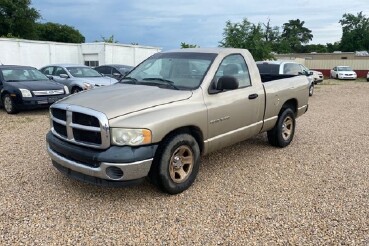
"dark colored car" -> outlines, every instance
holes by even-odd
[[[0,65],[0,85],[1,97],[0,104],[8,114],[16,114],[19,110],[24,109],[47,107],[56,101],[63,98],[67,95],[69,95],[69,91],[67,87],[53,81],[52,81],[34,67],[9,65]]]
[[[110,64],[108,65],[104,65],[93,68],[100,73],[106,76],[108,76],[116,79],[119,80],[122,78],[135,67],[132,66],[115,64]]]

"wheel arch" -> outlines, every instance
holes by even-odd
[[[286,101],[282,106],[280,111],[278,115],[280,116],[283,112],[285,109],[290,108],[291,108],[293,112],[294,112],[296,116],[297,114],[297,109],[298,103],[296,99],[290,99]]]
[[[202,152],[203,154],[204,147],[203,134],[200,128],[196,126],[191,125],[189,126],[183,126],[175,129],[166,134],[162,140],[160,141],[162,142],[166,139],[175,135],[181,134],[185,133],[190,135],[194,137],[199,146],[201,154]]]

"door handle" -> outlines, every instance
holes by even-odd
[[[256,99],[258,96],[258,94],[251,94],[247,97],[251,100],[252,99]]]

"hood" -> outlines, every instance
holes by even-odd
[[[149,108],[174,102],[189,99],[192,95],[192,91],[185,91],[159,88],[155,86],[134,85],[128,84],[115,84],[115,85],[98,88],[72,95],[58,102],[60,103],[72,105],[76,105],[92,109],[103,113],[110,119]]]
[[[31,91],[35,91],[52,90],[57,90],[62,89],[65,87],[64,86],[58,83],[48,80],[45,80],[41,81],[32,81],[12,82],[5,82],[8,84],[19,89],[27,89]]]
[[[90,77],[80,78],[74,77],[73,80],[77,80],[79,81],[91,83],[95,85],[104,86],[114,84],[118,81],[116,79],[108,77]]]

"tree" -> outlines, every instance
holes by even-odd
[[[223,35],[224,39],[220,42],[220,46],[223,47],[244,48],[249,50],[253,56],[255,60],[259,60],[272,59],[274,58],[271,53],[271,47],[270,42],[266,42],[266,36],[260,23],[256,25],[251,23],[245,18],[239,23],[233,23],[228,20],[224,29]]]
[[[181,49],[188,48],[199,48],[200,46],[194,44],[190,44],[183,42],[181,42]]]
[[[336,43],[331,44],[333,43],[328,43],[326,44],[327,50],[327,52],[332,53],[335,51],[341,50],[340,49],[340,42],[334,42]]]
[[[111,36],[107,38],[103,36],[101,36],[101,40],[102,38],[101,42],[110,43],[117,43],[120,41],[116,40],[115,41],[114,35],[111,35]],[[95,41],[98,42],[100,41]]]
[[[29,0],[0,0],[0,36],[9,36],[22,38],[29,39],[37,39],[36,26],[36,22],[40,17],[40,15],[36,9],[30,7],[31,1]]]
[[[43,24],[39,23],[37,24],[37,28],[38,40],[51,41],[59,42],[72,43],[81,43],[85,42],[85,38],[79,31],[72,27],[71,26],[58,24],[56,23],[48,22]]]
[[[342,36],[340,46],[341,51],[350,52],[358,51],[363,50],[369,50],[369,19],[362,12],[358,12],[357,16],[350,14],[345,13],[342,18],[339,22],[342,26]]]
[[[294,20],[289,20],[289,22],[283,24],[283,29],[281,37],[281,39],[289,43],[292,52],[294,52],[298,53],[302,51],[302,44],[306,44],[310,41],[312,40],[313,36],[311,33],[312,31],[304,26],[305,22],[298,19]]]

